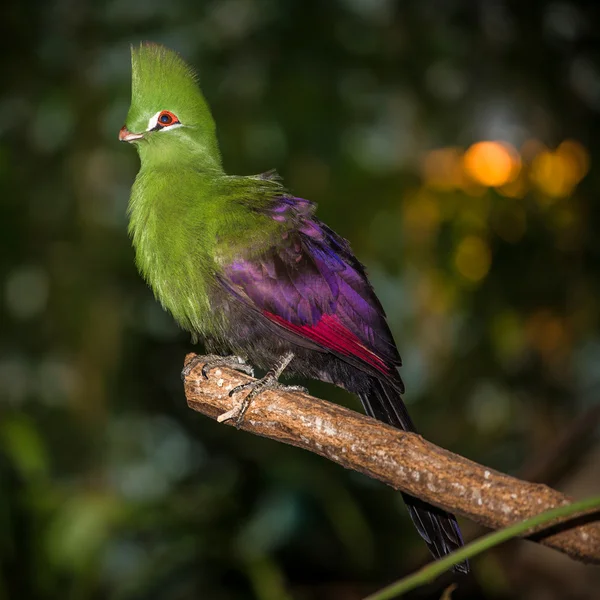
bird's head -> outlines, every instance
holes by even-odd
[[[125,124],[119,132],[119,140],[136,144],[141,159],[170,160],[185,156],[198,162],[198,166],[220,168],[220,158],[214,123],[210,110],[198,85],[195,73],[176,52],[156,44],[144,43],[137,47],[132,47],[132,100]]]

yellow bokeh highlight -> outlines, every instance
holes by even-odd
[[[464,154],[464,170],[472,180],[486,187],[497,187],[502,186],[516,179],[521,169],[521,160],[515,149],[507,143],[494,141],[484,141],[473,144]]]
[[[590,159],[587,151],[579,142],[572,140],[565,140],[557,147],[557,154],[561,156],[563,160],[569,164],[569,169],[576,182],[579,183],[589,171]]]
[[[530,176],[532,181],[540,191],[552,198],[556,198],[569,195],[574,186],[572,179],[569,175],[568,171],[568,167],[558,155],[550,151],[544,151],[533,159]]]
[[[567,140],[560,144],[556,151],[543,150],[532,159],[530,178],[533,184],[545,195],[551,199],[566,197],[572,193],[575,187],[585,176],[589,169],[589,155],[583,146],[574,140]]]
[[[479,236],[469,235],[462,239],[457,248],[454,258],[454,263],[457,270],[464,278],[472,282],[478,282],[484,278],[489,271],[491,264],[491,251],[487,242]]]

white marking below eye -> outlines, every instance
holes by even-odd
[[[146,131],[150,131],[151,130],[156,126],[158,122],[158,118],[162,111],[158,111],[155,115],[150,118],[148,124]]]
[[[146,131],[151,131],[158,123],[158,118],[163,111],[159,111],[149,119],[148,125]],[[181,123],[176,123],[169,126],[165,126],[156,131],[166,131],[180,127],[184,125]]]

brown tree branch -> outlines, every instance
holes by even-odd
[[[461,515],[492,529],[504,527],[571,501],[569,497],[542,484],[526,482],[485,467],[434,445],[416,434],[404,432],[341,406],[297,392],[266,390],[253,401],[241,426],[244,430],[305,449],[325,457],[345,467],[362,473],[441,508]],[[189,407],[215,419],[232,408],[241,398],[230,399],[228,393],[234,386],[253,380],[248,376],[226,368],[213,370],[207,381],[201,375],[202,361],[185,379],[185,392]],[[600,563],[600,523],[594,522],[600,515],[587,515],[531,535],[537,541],[584,562]],[[195,354],[186,356],[186,364]]]

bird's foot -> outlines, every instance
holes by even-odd
[[[181,373],[182,380],[184,380],[199,363],[204,363],[201,372],[204,379],[208,379],[208,374],[210,370],[220,367],[228,367],[246,374],[253,377],[254,373],[252,366],[248,365],[242,357],[236,356],[230,356],[208,355],[209,356],[196,355],[186,364]]]
[[[240,428],[246,413],[253,399],[268,389],[279,389],[287,391],[299,391],[303,393],[308,393],[307,389],[301,386],[289,386],[281,384],[278,380],[281,374],[285,369],[294,357],[294,353],[288,353],[282,357],[280,361],[274,368],[270,369],[264,377],[255,381],[242,384],[235,387],[228,393],[230,397],[241,391],[250,390],[240,405],[221,415],[217,418],[217,422],[223,422],[229,420],[234,419],[236,428]]]
[[[244,419],[245,415],[253,400],[263,392],[269,389],[273,390],[276,389],[284,391],[295,391],[305,393],[309,393],[305,387],[294,385],[286,385],[279,383],[277,379],[271,374],[267,374],[266,376],[258,380],[239,385],[235,387],[229,392],[229,397],[237,393],[246,390],[250,390],[243,400],[241,404],[226,412],[217,417],[217,422],[224,422],[230,420],[235,420],[235,426],[239,429]]]

